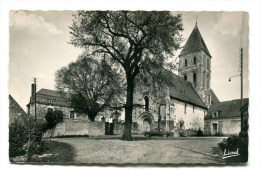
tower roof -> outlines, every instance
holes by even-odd
[[[185,45],[180,54],[181,55],[187,54],[193,52],[199,51],[200,50],[204,50],[204,52],[206,52],[211,58],[211,56],[207,47],[203,39],[197,26],[197,21],[196,24],[187,41]]]

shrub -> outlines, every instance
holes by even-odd
[[[32,118],[28,117],[23,123],[16,121],[9,126],[9,157],[21,156],[22,155],[26,154],[27,149],[28,147],[29,135],[30,137],[30,145],[28,153],[28,157],[35,153],[39,153],[39,149],[41,144],[42,136],[46,125],[45,121],[41,120],[36,120],[36,121]]]
[[[47,131],[47,129],[49,129],[54,128],[58,123],[63,121],[63,112],[59,110],[52,111],[54,110],[51,109],[50,108],[45,116],[45,118],[47,122],[47,127],[45,127]]]
[[[63,115],[62,111],[58,111],[51,112],[53,111],[47,113],[46,116],[46,121],[42,119],[38,119],[35,121],[33,117],[28,117],[26,118],[22,121],[15,120],[9,127],[9,157],[21,156],[27,153],[28,158],[30,161],[31,156],[34,154],[39,154],[43,153],[44,150],[48,149],[48,145],[43,141],[42,140],[43,133],[47,130],[56,126],[56,124],[63,121]],[[29,137],[30,137],[30,142],[29,149],[27,152],[28,146]]]
[[[234,135],[235,136],[231,136],[226,139],[222,139],[224,140],[220,143],[220,146],[223,152],[225,149],[230,150],[237,150],[235,149],[239,148],[239,137]]]
[[[204,136],[203,133],[200,128],[199,128],[196,134],[196,136]]]
[[[24,145],[27,143],[28,139],[28,128],[27,128],[23,126],[19,123],[17,122],[13,122],[9,127],[9,156],[11,157],[24,155],[26,152]]]

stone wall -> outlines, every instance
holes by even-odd
[[[93,136],[100,136],[105,134],[105,122],[93,122],[86,120],[79,120],[65,119],[64,122],[57,124],[55,128],[51,130],[48,130],[44,135],[44,137],[48,137],[51,136],[51,137],[68,136],[84,135]]]
[[[205,120],[205,123],[204,134],[209,135],[213,135],[213,130],[212,123],[217,123],[217,135],[238,135],[240,131],[241,127],[241,122],[239,117],[235,117],[237,118],[225,118],[213,119],[209,119]]]

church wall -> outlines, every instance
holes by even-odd
[[[179,126],[178,125],[179,120],[184,120],[185,129],[193,129],[198,130],[200,127],[203,131],[204,125],[204,115],[206,111],[206,110],[192,105],[187,103],[186,104],[186,114],[185,111],[185,102],[179,101],[175,99],[173,101],[175,105],[174,118],[175,126]]]
[[[137,122],[140,115],[144,112],[145,112],[145,103],[144,96],[148,96],[149,98],[149,111],[150,113],[153,117],[155,121],[158,121],[158,115],[160,102],[159,99],[152,95],[148,94],[144,94],[140,92],[135,92],[134,95],[134,104],[140,105],[139,106],[134,107],[133,112],[133,122]]]

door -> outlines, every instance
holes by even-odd
[[[213,135],[217,134],[217,123],[212,123],[212,129],[213,127],[212,132]]]
[[[151,130],[151,124],[150,120],[146,118],[146,119],[143,120],[143,132],[146,132]]]

